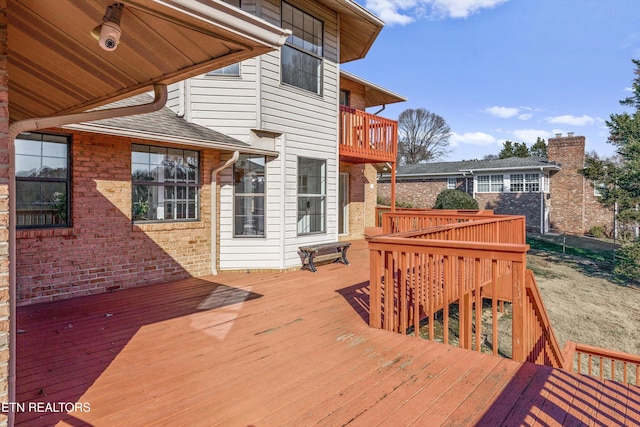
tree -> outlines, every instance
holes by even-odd
[[[423,108],[418,109],[406,109],[400,115],[398,121],[399,144],[398,145],[398,163],[402,165],[436,161],[444,157],[450,152],[449,148],[449,139],[451,135],[451,129],[442,117]]]
[[[530,153],[528,148],[524,142],[515,142],[508,140],[503,143],[503,148],[498,155],[499,158],[502,159],[513,157],[529,157]]]
[[[538,137],[535,143],[531,146],[529,151],[531,156],[534,157],[538,157],[547,158],[548,154],[547,148],[548,148],[547,144],[545,140],[539,137]]]
[[[437,197],[434,207],[434,209],[445,209],[462,210],[467,209],[478,210],[478,202],[470,195],[463,191],[452,189],[448,189],[441,192]]]
[[[595,156],[587,156],[585,163],[585,168],[580,172],[592,181],[593,185],[597,186],[601,195],[599,199],[602,204],[609,207],[617,206],[617,218],[620,224],[630,227],[635,227],[640,221],[640,211],[638,207],[640,203],[640,60],[632,60],[636,68],[634,72],[636,76],[632,84],[632,95],[620,101],[621,105],[630,107],[635,111],[612,114],[606,124],[609,129],[610,134],[607,142],[615,145],[619,156],[614,159],[600,159]],[[623,257],[623,261],[617,264],[614,271],[630,279],[638,281],[640,272],[637,267],[640,263],[640,239],[631,239],[623,243],[621,253]]]

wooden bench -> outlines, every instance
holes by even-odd
[[[346,265],[349,265],[346,255],[347,251],[351,244],[350,242],[334,242],[332,243],[324,243],[312,245],[300,246],[299,249],[304,256],[302,268],[308,267],[311,272],[316,272],[315,262],[319,262],[334,259],[336,263],[339,261]]]

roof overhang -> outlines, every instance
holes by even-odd
[[[339,62],[344,63],[364,58],[367,54],[384,25],[384,22],[367,10],[355,2],[350,0],[319,0],[320,3],[337,12],[339,16],[340,55]]]
[[[465,170],[460,170],[461,173],[469,173],[474,174],[477,172],[485,173],[488,172],[495,172],[499,171],[503,172],[510,171],[523,171],[530,170],[528,171],[549,170],[561,170],[560,166],[556,164],[551,164],[547,165],[524,166],[516,167],[490,168],[469,169]]]
[[[285,42],[289,32],[218,0],[122,0],[124,7],[121,18],[122,35],[117,50],[110,52],[103,50],[91,35],[92,29],[101,23],[107,7],[113,4],[113,0],[7,0],[8,40],[9,108],[11,121],[79,112],[147,91],[154,84],[168,84],[277,49]]]
[[[370,107],[390,104],[400,102],[406,102],[407,98],[381,87],[362,78],[341,69],[339,78],[348,80],[364,86],[365,90],[365,98],[366,108]]]

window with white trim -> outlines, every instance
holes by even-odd
[[[479,175],[477,178],[477,192],[489,192],[493,193],[498,192],[502,192],[504,188],[503,175]]]
[[[447,189],[456,189],[457,187],[457,179],[455,178],[447,178]]]
[[[525,189],[524,187],[525,192],[539,192],[540,190],[539,174],[537,173],[530,174],[532,173],[528,174],[525,174]]]
[[[240,62],[228,65],[206,73],[207,76],[230,77],[240,77]]]
[[[524,190],[524,178],[523,174],[511,174],[510,177],[510,187],[509,191],[512,192],[523,192]]]
[[[598,197],[602,197],[606,188],[606,185],[603,183],[595,183],[593,187],[594,189],[594,196]]]
[[[264,237],[265,201],[265,156],[257,155],[240,155],[239,159],[234,165],[233,169],[234,183],[234,237]]]
[[[132,217],[134,221],[170,221],[193,220],[198,219],[199,205],[199,153],[196,151],[180,149],[132,144]]]
[[[326,164],[325,160],[305,158],[300,157],[298,160],[298,177],[297,194],[298,204],[297,231],[298,235],[318,233],[322,233],[326,232]]]
[[[16,211],[16,228],[69,227],[70,211],[69,195],[70,191],[70,177],[69,158],[70,136],[60,135],[33,133],[22,133],[15,140]]]
[[[282,2],[282,27],[292,30],[292,35],[288,37],[281,49],[281,82],[293,86],[321,95],[322,91],[323,35],[323,22],[286,2]]]

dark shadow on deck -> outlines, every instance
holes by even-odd
[[[572,374],[558,369],[526,363],[516,373],[513,378],[500,395],[492,399],[494,403],[488,407],[476,426],[515,425],[569,425],[624,426],[639,425],[640,413],[629,401],[638,402],[639,393],[636,388],[609,381],[602,382],[591,377]]]
[[[336,291],[342,296],[363,320],[369,326],[369,319],[370,309],[369,280],[352,286],[340,289]]]
[[[193,278],[179,281],[54,302],[18,307],[17,328],[23,332],[17,335],[17,402],[77,402],[127,345],[133,336],[144,326],[180,317],[225,307],[259,298],[263,295],[200,279]],[[78,418],[78,413],[17,413],[16,425],[50,426],[62,421],[74,426],[87,424]],[[207,333],[207,328],[215,329],[219,324],[191,326],[198,333]]]

